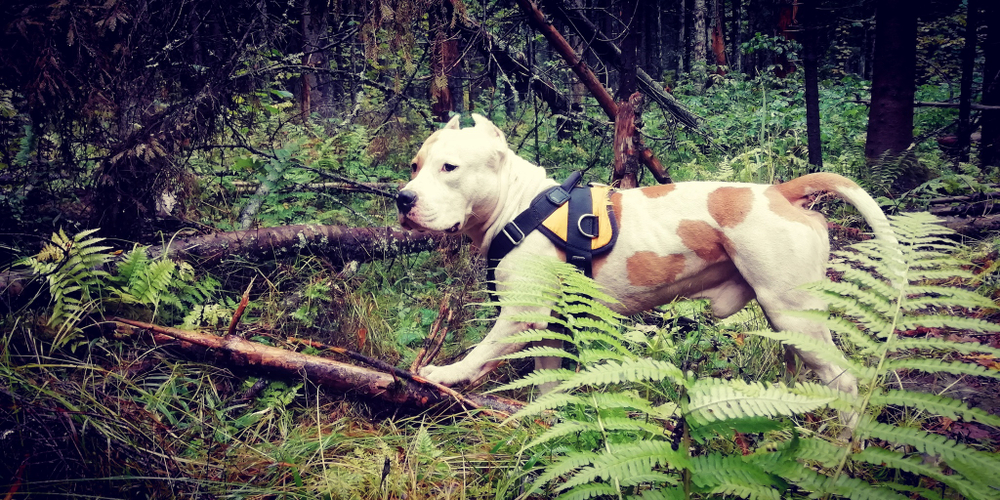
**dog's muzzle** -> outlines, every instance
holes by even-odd
[[[416,203],[418,198],[417,193],[411,190],[402,190],[397,194],[396,201],[397,208],[400,214],[405,215],[409,213]]]

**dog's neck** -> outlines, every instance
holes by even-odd
[[[547,177],[545,169],[529,162],[518,156],[508,149],[505,160],[500,168],[500,181],[499,198],[496,202],[494,212],[480,224],[470,225],[466,231],[475,246],[483,255],[487,254],[490,244],[506,225],[529,206],[531,202],[538,194],[559,183]]]

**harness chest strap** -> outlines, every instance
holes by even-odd
[[[611,250],[617,237],[617,229],[613,215],[608,205],[609,187],[577,187],[581,176],[580,172],[574,172],[562,185],[543,192],[532,201],[527,209],[506,225],[491,243],[488,254],[487,273],[488,287],[491,292],[495,292],[495,268],[503,257],[519,244],[531,231],[538,229],[566,253],[567,262],[574,264],[587,276],[591,276],[591,264],[593,256]]]

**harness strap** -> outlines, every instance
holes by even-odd
[[[570,193],[579,182],[582,177],[581,172],[577,171],[572,173],[562,185],[548,189],[534,198],[527,209],[514,218],[514,220],[506,224],[502,230],[491,241],[487,257],[487,286],[491,294],[496,291],[495,280],[495,268],[506,255],[524,240],[526,236],[533,231],[560,206],[570,200]],[[587,212],[591,210],[588,205]]]
[[[590,188],[586,188],[573,191],[569,202],[568,224],[565,250],[566,254],[566,262],[573,264],[588,277],[592,277],[592,260],[593,256],[592,240],[598,236],[599,226],[597,217],[593,212],[592,197]]]

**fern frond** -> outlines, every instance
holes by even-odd
[[[957,342],[951,341],[941,338],[927,338],[903,338],[894,340],[890,348],[893,351],[900,351],[916,349],[919,350],[941,350],[952,351],[967,354],[977,352],[989,354],[1000,359],[1000,349],[994,348],[984,344],[969,342]]]
[[[739,456],[725,456],[715,453],[696,457],[692,459],[692,481],[699,491],[716,494],[735,494],[744,498],[758,499],[780,499],[780,492],[787,488],[787,483],[766,472],[756,464],[745,461]]]
[[[568,359],[579,362],[579,358],[563,349],[549,346],[531,346],[520,351],[494,358],[494,360],[505,360],[522,359],[540,357],[559,357]]]
[[[581,364],[588,365],[608,361],[617,361],[621,362],[634,357],[631,353],[623,353],[601,348],[597,348],[595,349],[583,349],[579,351],[578,357]]]
[[[869,463],[877,466],[884,465],[911,473],[930,478],[945,484],[957,491],[967,498],[983,499],[996,498],[1000,497],[1000,492],[992,490],[985,486],[986,483],[972,483],[960,475],[946,475],[940,468],[923,464],[920,457],[907,458],[901,453],[894,452],[873,446],[870,446],[860,452],[853,455],[852,459]]]
[[[863,418],[859,429],[869,437],[883,440],[896,444],[902,444],[912,446],[922,453],[930,455],[937,455],[955,469],[964,465],[973,470],[977,476],[995,476],[995,472],[1000,469],[1000,457],[975,450],[941,435],[932,434],[914,428],[902,427],[879,423],[867,418]]]
[[[568,420],[555,424],[538,437],[523,447],[522,452],[548,442],[570,435],[577,435],[589,432],[600,433],[604,431],[624,431],[645,433],[649,436],[663,436],[666,431],[663,427],[639,420],[620,417],[608,417],[600,419],[600,422],[592,421]]]
[[[590,451],[574,451],[567,454],[552,464],[535,480],[534,484],[537,490],[540,490],[542,486],[562,476],[594,463],[599,457],[598,453]]]
[[[831,402],[834,398],[813,398],[794,393],[783,386],[768,386],[758,383],[739,386],[733,381],[727,381],[711,379],[700,379],[690,388],[688,393],[690,400],[687,405],[687,413],[701,425],[718,420],[767,416],[768,417],[794,415],[814,410]]]
[[[933,328],[951,328],[963,330],[972,330],[982,332],[995,332],[1000,331],[1000,324],[991,323],[980,319],[959,316],[939,315],[923,315],[921,316],[905,316],[900,319],[898,328],[901,330],[912,330],[921,326]]]
[[[868,289],[869,293],[874,293],[881,297],[888,299],[893,299],[898,295],[898,291],[889,284],[867,272],[865,272],[847,264],[841,263],[831,263],[827,266],[832,270],[843,273],[842,279],[853,282]]]
[[[561,382],[576,375],[574,371],[562,369],[548,369],[546,370],[536,370],[523,377],[519,378],[501,386],[485,392],[487,394],[518,389],[528,387],[545,384],[551,382]]]
[[[835,346],[795,332],[778,332],[760,330],[747,333],[754,335],[778,341],[784,344],[788,344],[799,350],[808,351],[825,361],[845,369],[859,378],[869,378],[874,376],[874,370],[855,361],[844,357],[842,351]]]
[[[562,390],[567,390],[578,387],[615,384],[626,382],[657,381],[667,379],[683,385],[685,379],[680,369],[668,362],[647,358],[640,359],[629,359],[619,363],[611,361],[587,367],[573,378],[562,383],[557,389]]]
[[[834,282],[830,281],[822,281],[806,287],[810,290],[819,291],[838,296],[851,297],[883,316],[890,314],[894,309],[894,303],[891,301],[896,297],[894,295],[884,296],[874,293],[869,289],[863,289],[859,286],[849,281]]]
[[[1000,378],[1000,371],[992,370],[980,365],[971,363],[943,361],[938,359],[918,358],[908,358],[906,359],[894,359],[886,361],[883,366],[883,371],[886,372],[894,370],[915,370],[922,371],[926,373],[947,373],[959,375],[963,375],[984,376],[994,378]]]
[[[936,297],[918,300],[914,299],[906,299],[903,304],[905,310],[914,310],[921,309],[929,305],[939,305],[933,300],[947,298],[957,302],[955,305],[966,307],[972,307],[997,308],[996,304],[988,298],[975,292],[956,287],[951,287],[931,285],[912,285],[907,287],[907,293],[918,297],[931,295],[935,295]]]
[[[574,342],[572,336],[546,329],[529,329],[512,335],[502,340],[503,343],[523,344],[547,340],[560,340],[566,342]]]
[[[832,398],[828,405],[833,409],[844,412],[848,412],[855,411],[856,399],[844,392],[821,383],[809,382],[797,382],[794,386],[789,388],[791,392],[815,399]]]
[[[592,483],[573,488],[573,489],[558,496],[556,500],[586,500],[597,497],[616,497],[620,495],[619,489],[612,484],[606,483]]]
[[[564,483],[558,487],[556,491],[563,491],[601,479],[615,478],[624,486],[633,484],[631,479],[644,475],[658,467],[691,468],[690,460],[685,454],[673,449],[669,441],[654,441],[644,440],[631,443],[612,445],[594,459],[591,465],[583,467]]]
[[[544,411],[553,409],[572,404],[590,405],[588,399],[584,396],[575,395],[562,392],[557,389],[540,396],[532,402],[526,405],[516,413],[504,421],[505,424],[516,419],[539,414]]]

